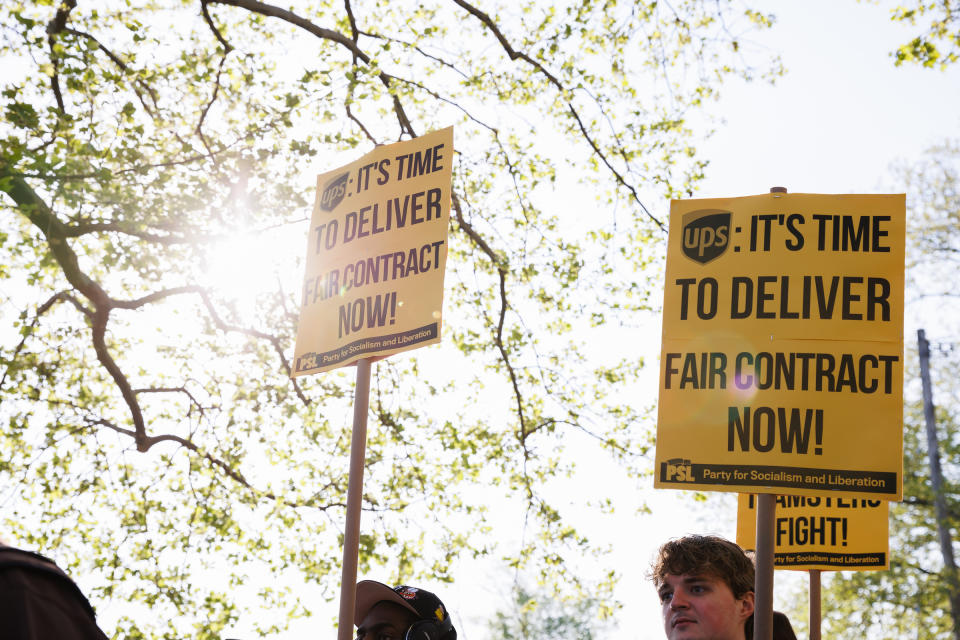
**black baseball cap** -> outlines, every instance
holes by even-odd
[[[401,585],[394,587],[372,580],[359,581],[356,590],[355,613],[355,625],[359,625],[374,606],[381,602],[392,602],[406,609],[415,615],[418,621],[423,620],[442,622],[448,618],[448,613],[445,607],[438,597],[429,591],[405,585]]]

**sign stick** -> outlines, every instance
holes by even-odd
[[[370,382],[371,358],[362,358],[357,363],[357,367],[348,487],[346,521],[344,541],[338,633],[337,640],[352,640],[353,636],[361,510],[362,506],[363,480]]]
[[[810,611],[809,620],[809,636],[810,640],[821,640],[821,571],[813,569],[809,571],[810,584],[809,589],[809,607]]]
[[[757,494],[756,553],[754,631],[754,640],[772,640],[773,611],[774,555],[774,542],[776,494]]]
[[[756,559],[755,588],[754,640],[772,640],[773,591],[774,575],[774,542],[776,495],[768,494],[757,494]],[[772,187],[769,193],[782,194],[787,192],[786,187]]]

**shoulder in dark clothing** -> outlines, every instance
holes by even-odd
[[[7,546],[0,546],[0,617],[3,621],[4,640],[106,640],[106,636],[96,623],[93,609],[75,582],[51,560],[39,554]]]

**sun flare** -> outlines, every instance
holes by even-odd
[[[294,262],[299,244],[288,229],[277,228],[265,231],[250,231],[231,234],[211,243],[207,249],[205,267],[202,272],[203,284],[235,303],[238,311],[247,317],[254,313],[257,301],[265,295],[279,291],[288,292],[299,286]]]

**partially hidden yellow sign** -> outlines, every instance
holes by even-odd
[[[889,502],[877,499],[848,498],[841,496],[777,496],[776,501],[774,532],[774,567],[779,569],[800,570],[880,570],[889,568],[889,549],[888,532]],[[739,494],[736,543],[747,550],[756,550],[756,503],[754,494]]]
[[[805,495],[831,493],[898,501],[902,493],[902,421],[905,200],[903,195],[768,194],[739,198],[672,201],[664,301],[655,477],[655,487]]]
[[[354,363],[359,359],[385,356],[441,341],[443,289],[451,196],[451,177],[454,158],[452,126],[412,140],[378,147],[353,163],[319,176],[307,247],[306,264],[292,376],[315,373]]]

